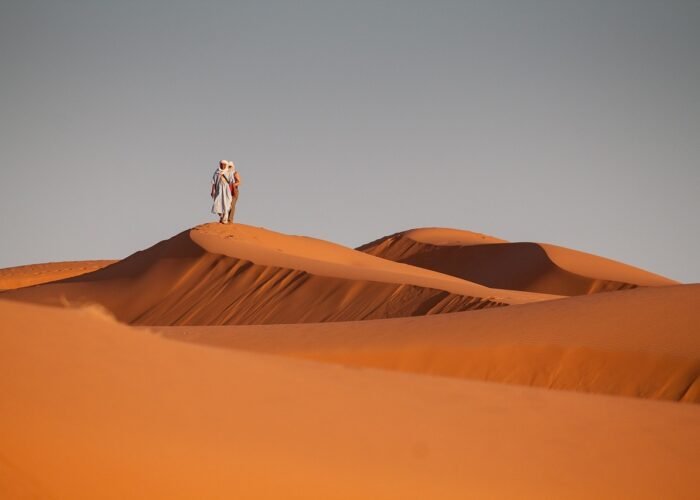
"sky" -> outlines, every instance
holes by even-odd
[[[239,222],[288,233],[312,236],[354,247],[400,230],[429,226],[466,229],[510,240],[548,242],[615,259],[684,282],[700,282],[700,1],[598,0],[265,1],[159,0],[75,1],[0,0],[0,267],[50,261],[121,258],[200,223],[214,221],[209,194],[211,176],[221,158],[235,161],[243,182],[235,216]]]

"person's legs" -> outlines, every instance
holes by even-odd
[[[232,196],[231,205],[231,207],[228,216],[228,221],[232,223],[234,219],[235,208],[238,196],[236,195],[237,196]]]

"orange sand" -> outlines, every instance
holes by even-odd
[[[168,498],[344,499],[585,498],[696,498],[700,451],[700,410],[698,406],[556,391],[366,369],[349,369],[328,364],[172,342],[140,329],[119,325],[97,310],[68,310],[0,301],[3,328],[0,332],[0,443],[0,498],[62,498],[79,499]]]
[[[169,338],[225,347],[280,354],[329,362],[430,374],[608,394],[700,402],[700,284],[655,288],[645,288],[486,310],[425,317],[373,321],[298,325],[273,325],[249,327],[167,327],[157,329]]]
[[[700,390],[700,284],[680,284],[627,265],[553,245],[508,242],[476,233],[434,228],[399,233],[355,250],[315,239],[281,234],[252,226],[206,224],[117,262],[59,263],[0,270],[1,288],[37,285],[0,293],[0,318],[0,498],[112,499],[143,498],[341,499],[588,498],[697,498],[700,463],[700,404]],[[75,304],[99,304],[75,309]]]
[[[488,287],[563,295],[577,295],[632,288],[639,286],[664,286],[678,283],[667,278],[609,259],[555,245],[538,243],[511,243],[492,237],[466,231],[438,228],[422,228],[398,233],[361,246],[358,250],[393,261],[409,264],[462,278]]]
[[[0,269],[0,291],[20,288],[63,279],[76,276],[95,271],[116,262],[113,260],[95,260],[91,261],[75,261],[37,264]]]
[[[99,271],[59,282],[4,293],[1,297],[53,305],[96,303],[106,306],[120,321],[144,325],[204,325],[290,323],[372,319],[421,315],[486,308],[508,304],[546,300],[559,297],[534,293],[491,289],[461,279],[412,266],[392,262],[344,247],[312,238],[290,236],[250,226],[207,224],[183,233]]]

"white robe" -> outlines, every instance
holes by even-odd
[[[232,200],[232,196],[230,188],[230,184],[232,181],[232,175],[229,169],[222,170],[217,168],[212,178],[212,185],[215,186],[215,195],[211,212],[225,218],[230,211]]]

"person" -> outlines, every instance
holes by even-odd
[[[231,181],[230,185],[232,198],[228,218],[228,223],[233,223],[236,204],[238,199],[239,193],[239,187],[241,183],[241,178],[233,162],[229,160],[228,164],[228,168],[230,173],[229,178]]]
[[[228,169],[228,162],[222,159],[212,178],[211,197],[213,198],[212,213],[219,215],[219,223],[228,223],[228,218],[231,205],[232,196],[230,186],[233,180]]]

